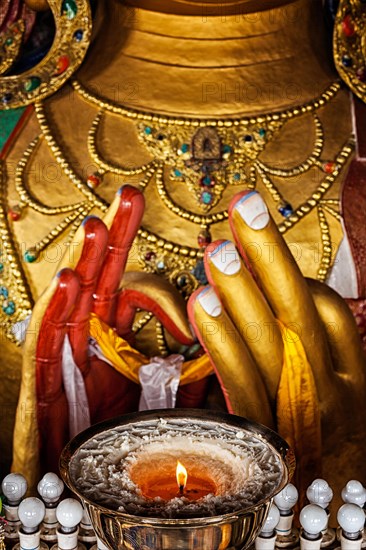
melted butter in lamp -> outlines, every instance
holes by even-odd
[[[194,466],[190,468],[188,473],[186,468],[178,461],[174,469],[169,459],[169,463],[159,464],[155,467],[150,464],[150,468],[147,470],[137,463],[131,472],[131,477],[140,487],[141,491],[145,498],[153,499],[158,497],[167,501],[177,497],[183,496],[192,501],[196,501],[209,494],[217,494],[217,486],[210,476],[208,471]]]

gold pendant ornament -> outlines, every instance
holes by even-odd
[[[341,77],[356,95],[364,101],[366,98],[366,4],[365,0],[341,0],[336,17],[333,40],[334,56],[336,67]]]
[[[56,92],[75,71],[79,67],[83,60],[90,42],[91,30],[91,12],[88,0],[49,0],[49,6],[54,16],[56,30],[53,44],[46,56],[41,60],[39,64],[19,75],[5,76],[0,77],[0,110],[10,109],[27,105],[45,98]]]

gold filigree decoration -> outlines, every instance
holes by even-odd
[[[0,109],[14,108],[27,105],[49,96],[59,89],[80,65],[83,60],[90,42],[91,30],[91,14],[88,0],[47,0],[54,16],[56,31],[54,41],[49,51],[39,64],[19,75],[5,76],[0,77]]]
[[[366,4],[359,0],[340,0],[335,22],[333,41],[334,56],[336,67],[341,77],[356,95],[364,101],[366,100]]]
[[[0,34],[0,75],[4,74],[14,63],[18,57],[23,37],[25,26],[24,21],[20,20],[10,24],[6,31],[5,31]]]
[[[322,243],[321,257],[318,278],[324,280],[331,266],[332,254],[329,225],[325,214],[333,215],[339,221],[338,200],[326,197],[352,153],[354,144],[351,138],[331,161],[322,159],[324,143],[324,132],[317,110],[331,100],[339,89],[339,83],[335,83],[318,98],[309,104],[279,113],[259,117],[220,121],[216,120],[202,121],[191,119],[171,119],[116,107],[103,103],[92,124],[88,137],[89,153],[98,170],[101,186],[103,175],[109,172],[125,176],[141,175],[139,186],[142,191],[148,186],[155,185],[162,203],[175,215],[197,226],[201,240],[198,247],[188,247],[165,239],[144,227],[139,229],[136,239],[136,248],[141,266],[146,272],[157,273],[167,278],[187,298],[199,284],[205,283],[203,259],[205,245],[210,241],[210,227],[229,218],[227,211],[198,214],[190,211],[173,201],[168,192],[167,183],[172,181],[171,172],[183,156],[184,170],[196,172],[194,163],[216,163],[219,154],[224,155],[222,144],[227,145],[231,148],[226,150],[224,173],[228,174],[238,164],[246,186],[253,189],[260,185],[266,188],[284,219],[279,225],[279,230],[284,233],[315,209],[318,214]],[[24,255],[27,262],[35,261],[39,253],[66,230],[72,228],[67,238],[71,239],[81,221],[94,207],[106,212],[108,203],[76,173],[53,133],[41,102],[37,102],[35,108],[42,135],[31,142],[18,165],[16,176],[16,188],[20,198],[20,209],[29,208],[46,215],[64,214],[64,220],[54,227],[44,238]],[[150,161],[140,166],[119,166],[104,160],[97,146],[97,137],[106,111],[125,117],[136,123],[136,133],[145,132],[147,123],[152,131],[147,136],[155,136],[160,143],[156,129],[173,130],[179,142],[173,140],[173,131],[165,144],[168,151],[160,156],[160,144],[153,146],[149,137],[147,148],[152,156]],[[51,207],[39,201],[31,192],[27,184],[28,167],[41,139],[44,139],[55,159],[76,190],[81,193],[83,199],[74,204]],[[265,134],[259,135],[259,129],[269,130],[271,139],[291,118],[310,114],[314,123],[314,144],[310,155],[299,164],[288,168],[277,168],[269,165],[260,158],[267,142]],[[312,169],[318,169],[324,175],[316,189],[305,202],[293,208],[286,200],[273,178],[280,177],[289,180]],[[134,331],[138,333],[153,317],[141,313],[134,326]],[[189,156],[172,155],[181,145],[180,138],[185,143],[189,141]],[[96,100],[87,96],[78,83],[73,84],[83,98],[95,105]],[[249,146],[249,140],[240,141],[248,132],[255,133],[253,148]],[[164,345],[162,329],[156,325],[157,335],[162,353]],[[146,144],[146,137],[140,135],[141,143]],[[224,177],[221,184],[226,185]]]

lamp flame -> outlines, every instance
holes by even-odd
[[[179,489],[179,490],[182,494],[186,485],[188,476],[186,468],[178,461],[177,460],[176,475],[177,482]]]

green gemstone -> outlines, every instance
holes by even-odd
[[[4,264],[0,262],[0,274],[2,272],[4,268]]]
[[[226,154],[231,153],[232,151],[232,147],[229,145],[225,144],[223,148],[223,153]]]
[[[29,77],[24,83],[24,90],[27,92],[31,92],[38,88],[39,87],[41,83],[41,79],[38,77]]]
[[[78,10],[76,2],[73,0],[65,0],[62,2],[62,6],[61,11],[63,16],[64,15],[70,20],[74,19],[76,15]]]
[[[266,134],[266,130],[262,128],[259,131],[259,136],[262,138],[264,138]]]
[[[28,249],[24,254],[24,260],[28,263],[33,263],[37,258],[37,254],[35,250],[31,249]]]
[[[185,145],[184,143],[181,147],[181,151],[184,153],[188,152],[189,148],[189,145],[185,143]]]
[[[9,37],[9,38],[6,39],[5,43],[8,47],[9,46],[13,43],[13,39]]]

